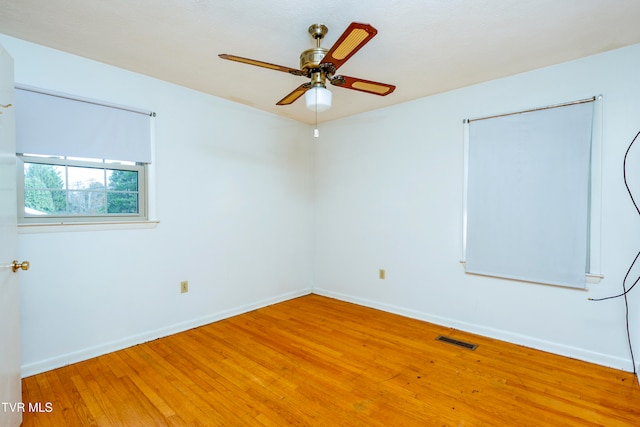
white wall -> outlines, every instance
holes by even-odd
[[[157,224],[156,228],[92,230],[63,228],[41,234],[28,229],[19,236],[20,259],[31,260],[31,270],[20,275],[21,298],[23,375],[29,375],[244,311],[310,292],[312,263],[312,148],[307,126],[171,84],[1,35],[0,41],[15,59],[15,79],[20,83],[151,110],[157,112],[155,153]],[[180,280],[189,280],[189,294],[179,294]]]
[[[45,232],[20,234],[20,258],[32,261],[32,269],[21,276],[23,375],[35,373],[311,291],[323,294],[603,364],[631,370],[622,299],[594,304],[586,299],[618,293],[627,268],[640,247],[640,222],[622,184],[622,158],[630,140],[640,128],[640,87],[635,76],[640,68],[640,45],[521,75],[490,82],[321,125],[321,139],[312,141],[310,127],[184,88],[0,35],[0,41],[14,57],[17,82],[156,111],[157,228]],[[583,291],[467,275],[460,264],[463,184],[462,120],[589,97],[604,94],[604,177],[602,237],[602,282]],[[630,166],[632,182],[640,182],[640,154],[633,152]],[[640,317],[632,310],[631,327],[640,349]],[[179,281],[190,280],[190,293],[179,294]],[[630,307],[638,307],[639,295],[630,294]],[[387,270],[387,280],[377,279],[379,267]],[[635,280],[640,271],[638,266],[630,276]]]
[[[626,337],[623,299],[592,303],[586,299],[620,293],[625,272],[640,248],[640,220],[626,193],[622,178],[622,160],[628,144],[640,128],[640,45],[474,86],[325,124],[321,130],[322,139],[315,145],[316,200],[315,292],[530,346],[618,368],[632,370]],[[587,98],[599,94],[604,96],[602,263],[603,280],[584,291],[465,274],[462,265],[463,161],[463,120]],[[640,290],[630,294],[631,323],[636,345],[636,359],[640,358],[640,320],[638,313]],[[628,167],[640,202],[640,140]],[[377,279],[380,267],[386,269],[387,280]],[[640,274],[639,265],[630,276],[630,285]]]

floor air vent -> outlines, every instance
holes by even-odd
[[[458,346],[467,349],[471,350],[475,350],[477,347],[477,345],[458,340],[448,337],[440,335],[436,339],[436,340],[444,342]]]

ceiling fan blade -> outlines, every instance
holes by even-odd
[[[299,98],[311,87],[311,83],[304,83],[280,100],[276,105],[289,105],[296,101]]]
[[[365,24],[352,22],[323,58],[321,63],[332,63],[336,70],[377,34],[377,30],[369,24]]]
[[[265,62],[237,56],[225,54],[219,54],[218,56],[222,59],[224,59],[247,64],[261,67],[289,73],[295,75],[299,76],[303,76],[304,74],[301,70],[295,69],[288,67],[278,65]]]
[[[330,81],[333,85],[344,88],[351,89],[381,96],[385,96],[391,93],[395,90],[396,86],[384,83],[376,82],[348,76],[336,76]]]

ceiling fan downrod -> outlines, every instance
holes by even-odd
[[[321,41],[328,32],[328,28],[322,24],[313,24],[308,29],[309,34],[316,40],[316,47],[303,51],[300,57],[300,68],[307,76],[311,78],[311,87],[320,86],[325,87],[325,74],[327,74],[327,70],[321,67],[321,62],[328,50],[320,46]]]
[[[320,41],[328,32],[328,28],[323,24],[312,24],[308,29],[308,31],[312,37],[316,40],[316,47],[320,47]]]

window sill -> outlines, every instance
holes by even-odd
[[[585,273],[585,287],[583,288],[575,288],[575,289],[582,290],[588,290],[587,285],[594,284],[599,284],[604,277],[604,275],[599,273]],[[460,264],[464,267],[466,267],[466,262],[463,260],[459,260]],[[570,287],[570,289],[573,289],[573,288]],[[512,280],[516,280],[518,279],[514,279]]]
[[[151,229],[156,227],[161,222],[157,220],[148,220],[146,221],[121,221],[99,222],[74,222],[18,224],[18,234],[54,233],[55,232],[93,231],[119,230],[140,229]]]

